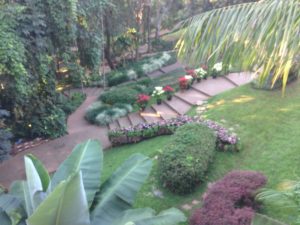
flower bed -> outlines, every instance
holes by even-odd
[[[193,117],[185,116],[179,116],[179,117],[172,119],[154,123],[141,123],[133,127],[117,129],[109,131],[108,135],[111,142],[113,146],[117,146],[127,144],[136,143],[146,139],[152,138],[163,135],[170,135],[174,133],[177,128],[185,124],[190,123],[199,123],[204,125],[208,127],[214,131],[217,137],[217,143],[218,150],[225,151],[239,151],[239,139],[236,134],[233,133],[219,124],[215,122],[210,120],[206,120]]]

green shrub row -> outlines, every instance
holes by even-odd
[[[117,103],[113,105],[109,105],[101,102],[102,101],[97,101],[92,104],[87,110],[85,116],[86,120],[90,122],[91,123],[99,125],[107,125],[111,123],[117,119],[126,115],[132,111],[132,106],[128,104],[122,103]]]
[[[187,124],[177,129],[170,142],[163,150],[162,154],[160,155],[158,163],[160,174],[160,179],[164,186],[165,186],[171,191],[178,194],[184,194],[191,193],[201,181],[203,181],[209,165],[212,161],[215,153],[216,143],[216,136],[211,129],[203,125],[192,123],[194,124]]]
[[[111,72],[107,74],[107,80],[108,86],[112,87],[130,80],[135,80],[146,75],[146,74],[154,71],[159,69],[164,66],[172,64],[176,62],[176,54],[174,53],[169,53],[163,52],[165,53],[160,53],[154,56],[145,58],[136,62],[130,63],[126,66],[119,69]]]

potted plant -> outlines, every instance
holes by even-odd
[[[184,77],[180,77],[178,81],[179,81],[179,86],[181,90],[182,91],[186,90],[188,85],[188,80]]]
[[[168,102],[169,101],[172,99],[173,92],[174,94],[174,89],[170,86],[165,86],[163,89],[166,94]]]
[[[206,79],[207,77],[207,71],[200,67],[201,68],[196,69],[195,72],[197,79],[196,77],[198,84],[201,80],[202,79]]]
[[[150,96],[144,94],[140,94],[139,93],[138,98],[136,102],[139,107],[140,110],[143,111],[144,111],[150,99]]]
[[[162,102],[162,97],[165,92],[162,87],[155,87],[154,92],[153,90],[152,97],[153,97],[155,98],[158,105],[160,105]]]
[[[193,69],[186,69],[186,74],[192,77],[191,83],[192,85],[197,78],[196,71]]]
[[[220,63],[217,63],[213,66],[212,71],[212,75],[213,79],[216,79],[219,75],[220,77],[220,74],[223,68],[223,66],[222,62],[218,62]]]
[[[187,81],[187,87],[185,88],[190,89],[191,86],[193,82],[193,77],[190,75],[185,75],[185,77]]]

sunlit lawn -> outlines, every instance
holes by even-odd
[[[276,187],[277,184],[287,179],[296,180],[300,179],[300,94],[300,86],[296,83],[290,86],[287,90],[284,99],[280,90],[271,92],[252,89],[250,85],[243,86],[215,97],[209,101],[209,109],[206,114],[207,117],[220,122],[222,120],[227,127],[233,127],[241,139],[242,149],[240,153],[217,153],[215,160],[207,176],[207,181],[199,187],[197,192],[187,196],[179,196],[171,194],[158,185],[156,166],[155,164],[151,175],[139,194],[135,206],[138,207],[151,207],[159,211],[173,206],[178,207],[185,203],[189,203],[194,199],[200,199],[202,194],[206,187],[208,182],[221,178],[225,174],[233,169],[254,170],[263,172],[268,178],[268,187]],[[107,177],[118,165],[132,154],[138,152],[145,154],[151,157],[156,156],[169,141],[169,137],[167,136],[143,142],[139,144],[115,148],[105,153],[105,165],[104,176]],[[159,187],[164,193],[164,199],[154,197],[151,193],[152,189]],[[287,221],[287,218],[284,218],[274,210],[264,210],[270,215]],[[195,109],[190,112],[195,115]]]

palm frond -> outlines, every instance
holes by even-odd
[[[180,58],[185,62],[191,65],[199,65],[200,63],[213,64],[217,61],[222,61],[237,66],[241,69],[259,72],[259,81],[262,82],[267,78],[270,73],[273,73],[273,86],[278,79],[282,79],[284,88],[286,84],[288,76],[295,63],[297,55],[299,55],[300,45],[300,0],[266,0],[262,1],[236,5],[207,12],[194,17],[186,24],[188,24],[182,37],[177,44]]]

